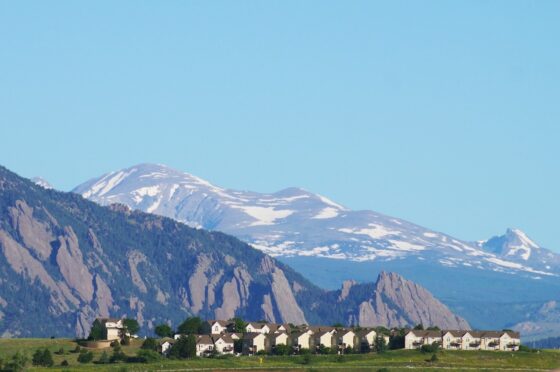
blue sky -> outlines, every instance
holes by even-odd
[[[197,175],[225,187],[263,191],[299,186],[323,194],[354,209],[372,209],[470,240],[486,238],[503,232],[507,226],[519,227],[544,246],[560,251],[560,236],[556,232],[560,206],[559,139],[560,95],[559,2],[555,1],[362,1],[292,1],[219,2],[197,1],[43,2],[0,2],[0,163],[26,177],[41,175],[63,191],[101,173],[143,162],[161,162]]]

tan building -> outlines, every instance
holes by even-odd
[[[327,330],[317,331],[317,332],[313,334],[314,343],[316,348],[318,348],[321,346],[331,348],[335,347],[336,349],[336,332],[333,328],[332,330]]]
[[[234,352],[234,341],[232,337],[230,335],[226,334],[221,334],[223,335],[214,335],[213,334],[212,339],[214,346],[214,348],[218,353],[223,354],[233,354]]]
[[[95,320],[97,321],[105,328],[106,334],[106,340],[120,340],[124,336],[125,328],[122,319],[110,318],[99,318]]]
[[[351,330],[338,330],[336,335],[337,339],[338,348],[341,349],[345,349],[349,347],[354,348],[356,345],[356,334]]]
[[[431,345],[436,342],[441,344],[442,338],[442,331],[426,330],[410,330],[405,336],[405,349],[415,349],[420,347],[423,345]]]
[[[196,355],[199,356],[207,356],[213,352],[214,347],[214,343],[210,335],[197,335],[196,338]]]
[[[254,332],[252,333],[246,333],[243,338],[243,353],[249,355],[253,355],[261,351],[266,350],[266,337],[264,333],[258,333]]]
[[[296,332],[291,335],[292,345],[294,349],[294,350],[298,351],[302,349],[311,349],[312,346],[311,341],[311,336],[312,332],[308,330],[304,331]]]
[[[271,329],[270,328],[267,324],[263,323],[247,323],[246,327],[245,328],[246,333],[259,333],[266,334],[270,333]]]

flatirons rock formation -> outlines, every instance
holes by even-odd
[[[374,325],[390,326],[422,323],[429,325],[464,327],[467,323],[455,316],[423,290],[416,288],[416,297],[409,290],[398,295],[390,294],[389,288],[414,288],[402,278],[389,274],[381,276],[376,284],[353,285],[346,292],[322,290],[312,284],[294,270],[233,237],[220,233],[194,229],[170,219],[132,210],[122,205],[102,207],[75,194],[59,192],[41,187],[0,167],[0,298],[0,333],[4,336],[85,336],[93,319],[98,316],[129,316],[137,318],[146,330],[161,322],[170,322],[175,325],[187,316],[194,314],[209,318],[229,318],[238,315],[250,320],[264,319],[275,322],[326,324],[342,321],[351,324],[380,321]],[[361,315],[360,309],[370,303],[372,310]]]

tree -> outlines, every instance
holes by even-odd
[[[107,336],[106,327],[97,319],[93,322],[88,339],[97,341],[98,340],[103,340],[107,338]]]
[[[332,326],[332,327],[337,328],[344,328],[344,325],[342,323],[338,322],[336,324],[335,322]]]
[[[187,335],[190,334],[197,334],[202,333],[202,320],[198,317],[189,317],[179,325],[178,329],[178,333]]]
[[[158,346],[158,345],[157,341],[153,338],[146,338],[143,343],[141,347],[141,349],[150,350],[156,351]]]
[[[37,366],[50,367],[54,365],[54,363],[51,352],[47,349],[46,348],[43,350],[39,349],[34,352],[32,359],[32,365]]]
[[[438,361],[438,358],[436,354],[432,354],[432,358],[431,356],[430,361],[432,363],[434,363]]]
[[[12,357],[5,367],[7,368],[5,369],[15,372],[19,372],[24,370],[26,365],[28,361],[28,357],[24,354],[18,351]]]
[[[360,352],[363,353],[369,353],[371,351],[371,347],[369,343],[370,342],[362,342],[360,345]]]
[[[437,326],[429,326],[431,327],[427,327],[426,330],[433,331],[440,331],[440,328]]]
[[[133,335],[137,334],[140,329],[140,326],[137,320],[132,318],[126,318],[124,319],[123,320],[123,324],[127,332],[131,335]]]
[[[80,353],[77,359],[78,362],[83,364],[86,363],[90,363],[93,359],[93,353],[90,351],[86,351]]]
[[[196,340],[194,335],[191,334],[187,336],[181,336],[174,344],[171,348],[169,353],[170,357],[175,358],[181,359],[192,358],[196,356]]]
[[[379,334],[376,336],[374,348],[377,353],[382,353],[386,351],[387,349],[387,345],[383,334]]]
[[[172,337],[173,335],[173,331],[169,325],[167,324],[160,324],[155,327],[155,334],[161,338],[168,337]]]
[[[237,353],[242,353],[243,347],[243,340],[239,339],[240,340],[234,340],[234,352]]]
[[[419,323],[421,324],[418,324],[412,329],[417,330],[424,330],[424,328],[423,324]]]
[[[235,317],[229,320],[233,323],[233,332],[239,333],[243,333],[245,332],[245,328],[247,324],[244,320],[238,317]]]

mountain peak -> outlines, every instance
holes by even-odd
[[[503,236],[496,236],[486,241],[482,242],[482,247],[489,252],[496,253],[506,257],[512,257],[521,259],[525,261],[529,260],[530,256],[534,253],[533,250],[537,250],[541,247],[528,237],[526,233],[519,229],[513,228],[508,228]]]

